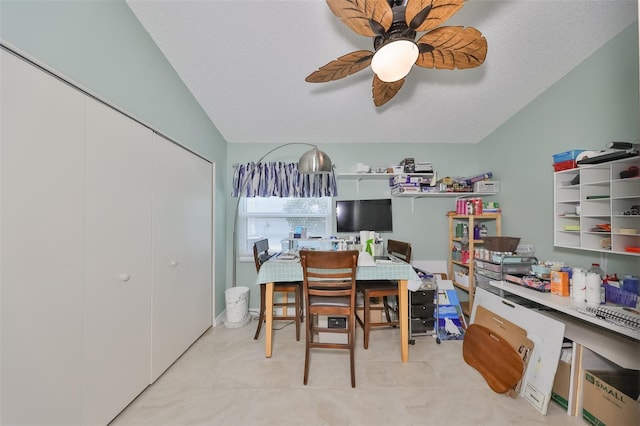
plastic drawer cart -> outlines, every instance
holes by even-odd
[[[433,335],[435,332],[435,321],[437,285],[435,278],[426,279],[421,276],[422,280],[422,284],[420,288],[413,292],[409,292],[409,341],[410,344],[415,344],[415,336]]]
[[[415,344],[415,337],[424,335],[435,336],[438,344],[443,340],[462,340],[467,326],[455,288],[450,280],[437,280],[433,274],[414,268],[423,282],[418,290],[409,293],[409,344]]]

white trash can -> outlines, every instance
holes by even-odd
[[[248,313],[249,297],[249,288],[240,286],[241,287],[234,287],[230,288],[225,291],[226,315],[225,328],[238,328],[244,326],[250,321],[250,317]]]

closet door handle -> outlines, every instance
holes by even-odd
[[[127,273],[119,275],[119,279],[124,282],[125,282],[129,281],[131,277],[130,274],[125,274]]]
[[[178,263],[176,260],[171,260],[173,261],[169,261],[171,262],[169,263],[171,267],[177,267]]]

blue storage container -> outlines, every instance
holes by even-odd
[[[585,151],[586,150],[569,150],[571,151],[561,152],[563,153],[554,154],[553,157],[554,163],[557,163],[566,161],[575,160],[579,154]]]

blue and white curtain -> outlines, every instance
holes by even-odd
[[[232,196],[237,197],[241,196],[248,197],[285,197],[314,198],[326,196],[337,196],[337,187],[333,170],[328,174],[303,174],[298,172],[297,163],[274,162],[260,163],[251,163],[235,165]]]

